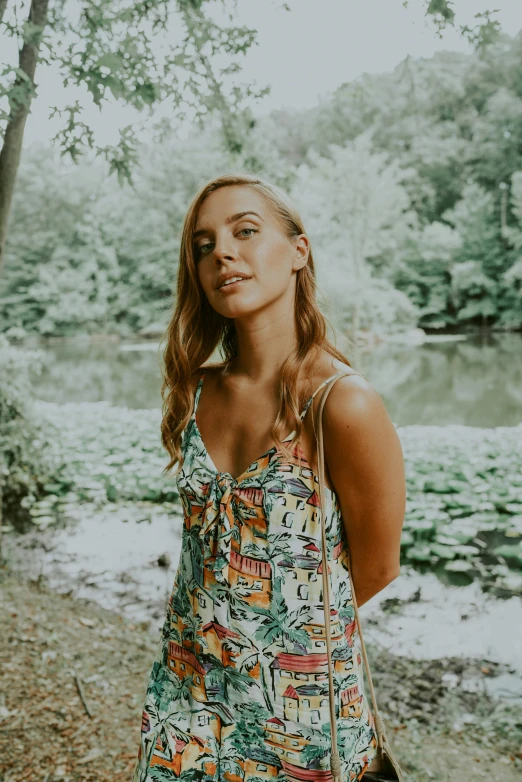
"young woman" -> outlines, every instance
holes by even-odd
[[[322,546],[314,421],[322,390],[330,379],[340,374],[324,405],[325,505],[328,563],[331,572],[330,605],[335,682],[337,729],[343,781],[360,780],[376,752],[375,725],[366,701],[349,578],[347,548],[349,541],[354,589],[360,606],[398,576],[401,532],[405,509],[405,481],[401,445],[379,395],[327,338],[325,319],[317,307],[315,271],[310,243],[295,207],[280,189],[252,175],[222,176],[204,185],[190,205],[182,231],[175,311],[169,326],[165,357],[163,442],[171,457],[166,472],[177,465],[176,478],[184,514],[180,560],[146,694],[139,751],[133,782],[156,780],[313,780],[331,780],[329,707],[321,558]],[[219,345],[223,363],[204,364]]]

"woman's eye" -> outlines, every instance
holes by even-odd
[[[198,255],[202,254],[203,251],[204,253],[204,248],[208,246],[208,243],[207,243],[196,248],[196,255]]]
[[[195,252],[197,258],[206,252],[205,248],[206,248],[212,245],[212,243],[206,243],[203,245],[198,246],[200,247],[196,247]],[[249,231],[253,233],[257,233],[257,229],[249,228],[244,228],[239,231],[240,234],[244,233],[245,231]]]

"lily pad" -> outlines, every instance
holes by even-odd
[[[56,523],[57,519],[53,516],[38,516],[33,519],[33,523],[39,528],[43,529],[51,525]]]
[[[497,547],[494,551],[495,554],[504,558],[511,564],[515,565],[518,567],[522,568],[522,544],[519,543],[515,545],[507,544]]]
[[[426,519],[414,519],[407,521],[407,527],[413,534],[416,539],[430,539],[435,531],[436,527],[434,521]]]
[[[473,569],[473,564],[467,560],[461,560],[457,559],[455,560],[446,562],[445,567],[446,570],[452,572],[467,572]]]
[[[452,547],[448,545],[444,545],[437,543],[431,543],[430,548],[431,552],[440,559],[444,559],[449,560],[454,559],[456,555],[456,551]]]
[[[433,478],[425,481],[423,488],[424,492],[430,492],[442,494],[448,494],[453,492],[458,493],[459,489],[454,486],[450,485],[452,483],[446,478]]]
[[[430,546],[415,547],[415,546],[408,550],[407,557],[411,560],[422,562],[430,561],[432,557],[431,548]]]
[[[455,553],[459,556],[464,557],[475,556],[480,553],[480,549],[474,546],[464,545],[459,545],[454,548]]]
[[[509,524],[510,528],[515,530],[522,534],[522,515],[516,515],[509,518]]]

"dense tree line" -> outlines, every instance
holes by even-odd
[[[30,147],[22,160],[15,194],[3,278],[0,282],[0,330],[15,333],[71,334],[83,331],[131,333],[166,321],[176,266],[181,221],[192,193],[206,178],[231,168],[258,172],[289,189],[302,212],[313,243],[320,284],[336,324],[344,328],[391,329],[415,324],[432,329],[485,326],[506,329],[522,329],[522,33],[515,38],[503,35],[471,56],[443,51],[430,59],[406,59],[390,74],[366,75],[341,87],[310,111],[278,112],[244,125],[241,145],[232,150],[225,144],[217,121],[185,138],[175,132],[150,148],[141,148],[133,184],[121,188],[101,160],[68,165],[46,147]]]

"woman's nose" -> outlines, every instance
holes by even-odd
[[[234,258],[236,255],[233,240],[230,236],[220,236],[216,235],[215,241],[214,254],[216,258],[228,258],[226,259]]]

